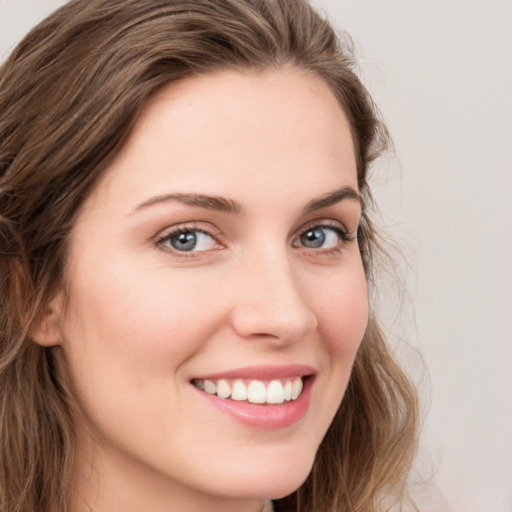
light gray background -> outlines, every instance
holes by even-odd
[[[362,75],[385,116],[397,146],[397,156],[383,163],[377,194],[383,207],[386,222],[392,226],[391,232],[408,246],[412,270],[409,274],[409,290],[416,309],[416,322],[412,320],[406,307],[401,333],[420,350],[429,369],[431,391],[424,389],[424,411],[430,406],[424,425],[419,463],[423,475],[431,467],[437,468],[432,481],[451,505],[450,510],[429,486],[420,498],[425,512],[512,512],[512,128],[512,2],[508,0],[313,0],[316,5],[325,10],[336,25],[347,30],[355,39],[362,66]],[[0,0],[0,61],[32,25],[63,2],[58,0]]]

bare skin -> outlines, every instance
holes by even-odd
[[[260,73],[223,72],[190,79],[168,87],[155,96],[139,121],[129,142],[85,203],[72,233],[65,285],[69,298],[64,308],[64,291],[54,300],[36,340],[43,345],[62,345],[84,418],[80,432],[76,490],[77,510],[136,512],[261,512],[265,499],[281,497],[294,491],[307,478],[317,449],[343,397],[356,353],[364,333],[368,314],[366,282],[356,237],[361,208],[357,195],[356,165],[349,126],[340,106],[324,82],[299,70],[290,69]],[[203,376],[228,374],[247,371],[247,382],[259,375],[266,386],[273,377],[286,383],[287,371],[304,380],[304,398],[279,404],[259,404],[254,425],[240,420],[230,397],[235,413],[225,413],[223,399],[206,393],[194,384]]]

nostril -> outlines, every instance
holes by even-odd
[[[232,326],[236,333],[243,338],[271,342],[292,343],[300,340],[317,328],[318,323],[316,315],[304,305],[284,311],[283,306],[270,304],[259,305],[253,304],[237,304],[232,313]]]
[[[254,254],[239,270],[240,279],[236,281],[236,287],[232,290],[231,301],[232,326],[237,333],[244,338],[264,341],[288,343],[300,340],[309,332],[317,328],[317,317],[301,285],[301,277],[297,275],[285,256],[268,255],[256,261]]]

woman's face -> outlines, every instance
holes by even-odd
[[[357,190],[356,165],[349,126],[340,106],[324,82],[308,73],[292,69],[260,73],[223,72],[190,79],[163,89],[146,108],[129,141],[83,207],[72,233],[65,280],[67,303],[57,313],[58,342],[62,347],[85,421],[79,431],[79,474],[88,499],[104,503],[115,499],[119,510],[135,510],[141,495],[144,510],[155,509],[170,496],[178,510],[194,510],[193,501],[213,511],[220,500],[250,500],[287,495],[306,479],[319,444],[341,402],[367,322],[367,289],[356,237],[361,208]]]

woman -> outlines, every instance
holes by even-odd
[[[0,507],[1,511],[259,511],[273,507],[285,511],[376,511],[404,501],[406,480],[416,442],[416,400],[414,390],[389,353],[371,309],[367,292],[379,248],[370,217],[369,165],[390,143],[370,98],[354,72],[349,41],[338,42],[330,25],[301,0],[74,0],[36,27],[14,51],[0,73],[1,393]]]

